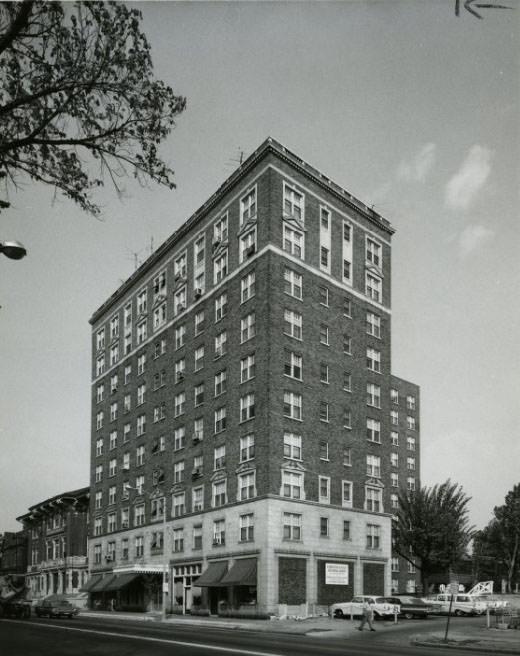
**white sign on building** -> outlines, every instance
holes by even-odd
[[[325,563],[325,585],[349,585],[349,568],[348,564],[330,563]]]

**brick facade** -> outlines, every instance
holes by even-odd
[[[92,573],[160,572],[166,559],[173,584],[180,584],[186,564],[203,568],[224,552],[231,568],[236,559],[253,552],[258,560],[257,608],[273,612],[282,599],[304,598],[309,603],[327,603],[334,594],[320,579],[321,563],[337,557],[353,564],[351,591],[361,593],[365,584],[359,557],[375,560],[379,588],[391,592],[390,549],[392,452],[399,450],[399,476],[406,481],[406,426],[399,445],[391,445],[391,390],[398,385],[401,394],[415,395],[418,434],[418,388],[391,376],[390,293],[392,227],[389,223],[271,139],[265,142],[180,229],[169,238],[92,317],[92,399],[90,568]],[[298,594],[289,589],[287,567],[294,558],[307,563],[306,583]],[[165,548],[156,536],[164,531],[162,509],[166,508]],[[378,325],[370,331],[366,328],[369,315]],[[192,500],[202,486],[201,503]],[[368,439],[368,420],[372,421],[372,439]],[[196,577],[189,577],[189,584],[195,591]],[[366,405],[370,385],[372,405]],[[225,331],[225,349],[219,348]],[[415,476],[418,485],[418,455]]]

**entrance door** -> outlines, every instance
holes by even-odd
[[[185,613],[189,612],[192,606],[193,602],[193,598],[192,591],[191,587],[185,587],[184,590],[184,613]]]

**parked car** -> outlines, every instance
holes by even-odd
[[[486,612],[487,607],[485,602],[479,601],[467,594],[460,593],[453,596],[451,611],[455,616],[469,616],[480,615]],[[446,614],[449,612],[451,595],[447,593],[441,593],[423,600],[433,607],[433,612],[439,614]]]
[[[35,607],[35,612],[38,617],[47,616],[51,618],[54,617],[66,617],[71,618],[78,614],[78,609],[65,599],[51,600],[46,599],[38,603]]]
[[[394,595],[394,596],[386,598],[389,603],[393,605],[400,605],[400,616],[407,619],[418,618],[426,618],[432,613],[433,609],[431,605],[420,598],[409,595]]]
[[[352,601],[336,603],[331,605],[329,613],[332,617],[337,618],[353,616],[362,616],[362,611],[364,600],[372,601],[374,614],[374,619],[379,619],[390,618],[394,616],[395,609],[393,604],[383,597],[372,595],[360,595],[353,597]],[[397,613],[401,612],[398,605]]]

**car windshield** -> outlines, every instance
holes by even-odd
[[[379,604],[382,603],[386,603],[386,599],[383,597],[376,597],[374,601]]]

